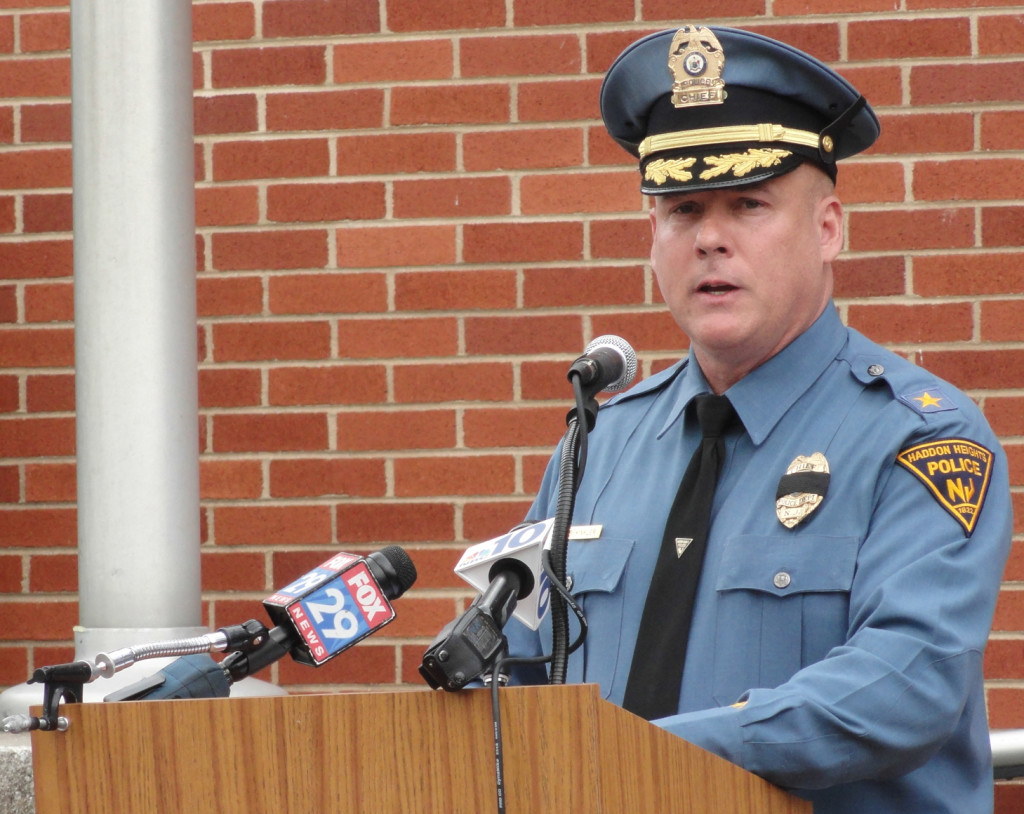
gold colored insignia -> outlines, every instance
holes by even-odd
[[[704,159],[705,163],[711,167],[700,174],[701,180],[709,180],[729,172],[738,177],[743,177],[758,168],[769,168],[781,164],[781,159],[790,156],[791,152],[786,150],[774,149],[751,148],[746,153],[717,156],[709,156]]]
[[[780,522],[788,528],[792,528],[808,517],[823,501],[825,495],[803,492],[782,495],[776,499],[776,513]],[[797,456],[786,470],[786,476],[808,472],[829,473],[828,463],[824,455],[818,451],[810,456]]]
[[[686,170],[696,162],[696,158],[682,158],[678,159],[656,159],[651,161],[645,169],[645,179],[660,185],[665,183],[669,178],[684,183],[692,180],[693,174]]]
[[[686,550],[693,541],[693,538],[675,538],[675,544],[677,555],[677,559],[681,557]]]
[[[968,534],[972,532],[984,502],[989,483],[993,458],[992,452],[986,448],[966,439],[950,438],[918,444],[903,451],[897,456],[897,461],[921,480],[940,504],[944,508],[963,525]]]
[[[723,103],[726,97],[725,84],[721,77],[724,68],[725,56],[722,47],[715,34],[706,26],[685,25],[676,32],[671,43],[668,61],[668,67],[673,76],[672,103],[676,108]]]

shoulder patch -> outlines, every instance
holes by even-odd
[[[957,438],[947,438],[916,445],[902,451],[897,457],[898,462],[922,481],[943,508],[962,524],[969,535],[973,529],[984,502],[990,478],[993,456],[990,450],[969,440]]]
[[[916,411],[923,414],[954,410],[958,409],[954,401],[948,397],[938,387],[933,387],[922,390],[900,394],[898,399]]]

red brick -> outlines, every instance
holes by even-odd
[[[714,19],[718,20],[731,17],[756,17],[765,15],[765,0],[721,0],[714,6]],[[643,0],[642,5],[643,20],[666,20],[676,22],[680,17],[680,8],[678,0]]]
[[[981,302],[981,341],[986,342],[1010,342],[1024,340],[1024,300],[998,300]]]
[[[285,85],[322,85],[326,78],[326,60],[325,47],[310,45],[216,50],[211,55],[211,74],[214,88],[236,87],[255,87]]]
[[[24,232],[29,233],[70,231],[72,227],[72,201],[70,193],[37,195],[28,194],[23,197],[23,214]]]
[[[470,317],[465,320],[465,340],[466,352],[472,355],[560,353],[577,353],[583,349],[581,322],[578,317],[564,315],[520,316]]]
[[[13,107],[0,107],[0,143],[7,144],[13,143],[14,137],[14,122]]]
[[[970,22],[966,17],[941,17],[920,19],[853,21],[848,25],[848,59],[856,61],[879,60],[891,59],[895,55],[907,59],[917,57],[969,57],[971,53],[971,41]]]
[[[249,407],[258,406],[261,402],[261,375],[259,370],[240,368],[216,368],[200,369],[198,373],[199,397],[200,408],[226,407]]]
[[[975,253],[920,256],[914,258],[914,293],[925,297],[946,296],[970,296],[992,294],[1019,294],[1024,287],[1024,265],[1020,254],[979,252]]]
[[[974,216],[972,210],[964,208],[944,208],[915,210],[850,212],[849,217],[849,248],[853,251],[915,250],[920,249],[965,248],[974,244]]]
[[[30,463],[25,465],[25,499],[27,503],[54,502],[73,502],[77,499],[76,478],[76,466],[72,463]]]
[[[8,601],[0,602],[0,612],[5,620],[5,624],[0,634],[0,639],[11,640],[31,639],[49,641],[59,641],[71,638],[73,628],[77,623],[78,610],[77,602],[48,598],[44,604],[37,602],[16,602]]]
[[[327,451],[328,437],[327,417],[322,414],[297,413],[275,414],[234,414],[214,415],[213,422],[213,450],[217,452],[323,451]]]
[[[386,214],[385,187],[383,183],[362,183],[345,182],[341,183],[272,184],[267,189],[267,217],[270,221],[287,222],[315,222],[345,220],[380,219]]]
[[[74,554],[61,554],[51,555],[35,554],[30,558],[29,577],[29,590],[34,593],[39,592],[47,593],[54,592],[75,592],[78,588],[78,556]]]
[[[967,152],[972,151],[974,139],[974,115],[970,113],[918,113],[902,111],[890,115],[880,114],[881,135],[871,150],[872,155],[889,154]]]
[[[982,235],[983,245],[990,248],[1001,246],[1019,247],[1021,236],[1024,232],[1024,207],[1020,206],[984,207],[982,211]]]
[[[378,403],[385,401],[387,397],[386,369],[380,365],[332,365],[322,367],[274,368],[269,371],[269,400],[271,405],[305,405],[328,404],[336,405]],[[343,344],[343,355],[348,355]]]
[[[447,597],[441,598],[428,598],[410,597],[406,595],[396,607],[396,619],[378,635],[406,638],[420,636],[431,640],[452,618],[450,601]],[[415,663],[419,665],[425,645],[420,645],[418,656]],[[417,683],[422,683],[423,679],[419,678]]]
[[[351,89],[308,92],[290,91],[266,94],[266,118],[268,131],[301,131],[338,130],[381,127],[384,122],[384,91],[377,89]]]
[[[523,273],[523,305],[528,308],[555,306],[642,304],[645,298],[644,272],[642,267],[632,266],[559,267],[526,269]]]
[[[194,130],[196,135],[205,135],[255,132],[258,128],[258,103],[255,93],[207,96],[195,96],[194,101]]]
[[[379,226],[366,227],[348,226],[337,229],[338,265],[343,268],[379,268],[401,266],[445,265],[455,263],[456,232],[454,226],[440,225],[422,226]]]
[[[54,103],[52,104],[26,104],[21,107],[21,135],[23,143],[58,142],[71,142],[71,111],[69,103]]]
[[[394,217],[399,218],[463,217],[506,215],[511,213],[511,184],[507,175],[475,178],[462,177],[451,179],[399,180],[394,183]]]
[[[583,248],[583,238],[581,224],[574,222],[503,222],[499,223],[467,224],[464,228],[464,240],[463,255],[465,261],[471,263],[546,262],[560,260],[578,260],[582,258]]]
[[[396,679],[396,651],[392,644],[380,644],[380,638],[372,641],[363,642],[356,651],[343,652],[328,663],[314,670],[288,659],[279,662],[279,680],[282,685],[358,684],[363,685],[392,684]]]
[[[867,13],[872,11],[879,12],[887,12],[892,10],[892,5],[884,0],[775,0],[772,7],[774,14],[784,16],[822,13],[827,14],[835,14],[845,12]]]
[[[0,17],[0,53],[5,54],[10,54],[14,53],[15,43],[15,18],[11,16]]]
[[[481,455],[477,456],[418,458],[399,458],[394,463],[394,490],[397,497],[409,497],[491,495],[509,494],[515,489],[515,462],[511,455]]]
[[[575,167],[583,163],[583,150],[582,131],[578,128],[535,129],[520,125],[513,125],[508,128],[492,131],[471,132],[463,134],[463,156],[465,167],[468,171],[481,171]]]
[[[255,315],[262,312],[263,284],[261,278],[245,276],[239,277],[234,276],[226,277],[200,276],[197,280],[197,309],[200,317],[240,315],[246,314]]]
[[[7,593],[16,593],[20,592],[22,583],[22,557],[18,555],[0,555],[0,592]]]
[[[7,233],[13,233],[17,227],[16,218],[16,197],[12,195],[0,197],[0,232]]]
[[[835,283],[834,295],[838,298],[848,298],[895,295],[906,293],[906,259],[901,256],[891,255],[876,257],[841,259],[833,264]]]
[[[207,591],[244,591],[255,590],[264,591],[268,590],[264,554],[255,552],[215,551],[204,549],[201,554],[202,590]]]
[[[910,83],[911,95],[910,100],[915,106],[1012,101],[1024,100],[1024,62],[984,63],[962,61],[956,64],[919,65],[911,68]],[[951,75],[958,77],[955,82],[948,81]]]
[[[456,142],[454,133],[437,132],[433,133],[418,133],[374,134],[338,137],[337,142],[337,155],[338,175],[354,175],[393,174],[427,172],[445,172],[455,170]]]
[[[587,143],[588,158],[591,166],[617,166],[634,171],[638,188],[640,181],[637,161],[620,145],[610,137],[603,125],[585,127],[585,136]]]
[[[521,208],[524,215],[548,214],[553,213],[558,214],[635,211],[645,208],[644,199],[639,190],[635,171],[620,171],[579,174],[526,176],[522,179],[520,187]]]
[[[1020,110],[1000,111],[984,112],[980,113],[981,127],[980,147],[984,150],[1017,150],[1024,139],[1024,111]]]
[[[75,407],[75,383],[73,374],[29,375],[26,381],[26,394],[27,408],[30,413],[41,412],[72,412]]]
[[[472,3],[453,3],[448,0],[391,0],[388,4],[387,21],[388,27],[392,32],[469,30],[504,26],[506,22],[506,0],[477,0]]]
[[[917,200],[972,200],[978,198],[980,189],[985,198],[990,200],[1018,198],[1020,193],[1019,179],[1024,171],[1024,160],[1002,159],[966,159],[960,160],[930,162],[924,161],[916,163],[914,174],[914,195]]]
[[[15,465],[0,465],[0,502],[5,503],[17,503],[20,499],[21,488],[19,467]]]
[[[945,351],[919,351],[914,362],[963,389],[1014,389],[1024,386],[1024,351],[1013,349],[1001,350],[972,350],[961,349]]]
[[[392,89],[390,120],[393,125],[443,124],[445,125],[501,123],[510,121],[510,88],[501,84],[470,84],[464,85],[414,86],[396,87]]]
[[[648,216],[643,214],[631,218],[595,221],[589,224],[591,257],[595,259],[641,259],[646,261],[650,254],[651,228]]]
[[[345,457],[334,457],[327,459],[309,459],[275,460],[270,462],[270,495],[277,498],[335,496],[384,497],[386,488],[384,465],[382,460]],[[339,443],[339,448],[344,448],[345,444]]]
[[[633,0],[592,0],[587,4],[571,3],[552,3],[545,0],[518,0],[515,6],[515,21],[517,26],[532,26],[619,22],[632,21],[635,13]]]
[[[1014,729],[1024,727],[1024,690],[1015,688],[992,687],[987,691],[989,724],[992,729]]]
[[[1024,53],[1024,22],[1020,15],[999,15],[978,17],[978,50],[981,55],[1016,54]]]
[[[343,412],[337,416],[337,442],[339,450],[367,451],[372,450],[400,450],[449,448],[455,446],[455,411],[438,409],[394,412]]]
[[[578,37],[568,34],[551,35],[466,37],[460,40],[460,74],[465,77],[484,76],[505,76],[574,74],[580,72],[582,64]]]
[[[376,544],[439,541],[450,541],[454,539],[454,509],[450,504],[435,502],[428,503],[387,501],[376,503],[347,503],[336,506],[338,542],[344,547],[349,543],[372,543]]]
[[[18,291],[16,286],[12,285],[0,287],[0,322],[7,323],[17,323],[19,318]]]
[[[65,367],[73,364],[73,337],[71,329],[43,328],[25,328],[5,327],[0,329],[0,367]]]
[[[28,285],[24,289],[25,311],[25,322],[30,323],[59,322],[69,322],[74,320],[73,283],[44,283]]]
[[[328,258],[327,233],[324,229],[306,229],[217,233],[212,236],[212,256],[214,268],[224,271],[282,269],[324,268]]]
[[[569,402],[567,397],[566,403],[555,407],[530,407],[519,405],[471,409],[466,411],[463,420],[465,445],[471,449],[504,446],[553,447],[566,431],[565,417]],[[566,397],[571,396],[571,389],[567,388]]]
[[[895,163],[869,163],[847,162],[839,170],[836,194],[844,204],[899,202],[907,199],[903,165]]]
[[[452,42],[448,39],[432,38],[433,39],[377,42],[351,42],[335,45],[333,52],[333,74],[335,83],[384,82],[401,82],[417,80],[438,80],[449,79],[454,76],[454,62]]]
[[[524,361],[521,366],[521,392],[523,400],[551,400],[556,399],[564,401],[571,398],[572,390],[567,378],[568,364],[570,360],[566,360],[535,362],[531,361]]]
[[[262,494],[263,479],[261,462],[253,460],[226,460],[202,458],[200,462],[199,474],[200,478],[200,493],[203,500],[240,500],[247,499],[254,500],[260,498]]]
[[[497,309],[515,307],[517,299],[516,275],[514,271],[499,269],[489,269],[485,271],[462,270],[446,271],[399,272],[394,276],[395,306],[398,311],[434,310]]]
[[[1019,435],[1024,435],[1024,398],[1016,396],[986,396],[984,404],[984,412],[995,433],[1000,436]]]
[[[221,40],[245,40],[253,38],[255,34],[255,11],[252,3],[244,2],[213,3],[193,4],[192,17],[193,42]]]
[[[330,357],[330,325],[325,322],[273,322],[255,323],[226,323],[213,325],[215,355],[218,362],[233,361],[321,359]]]
[[[523,482],[528,493],[534,493],[540,485],[547,466],[551,457],[550,453],[539,455],[523,455]]]
[[[244,506],[218,506],[213,509],[216,543],[223,545],[283,545],[327,543],[331,541],[331,507],[324,505],[263,506],[255,504]]]
[[[266,37],[318,36],[348,34],[377,33],[380,29],[379,3],[374,0],[268,0],[262,5],[263,32]]]
[[[1024,785],[1007,781],[997,781],[994,786],[994,805],[993,814],[1016,814],[1024,809]]]
[[[0,188],[7,189],[62,187],[71,187],[71,151],[64,148],[40,148],[17,150],[0,153]],[[4,64],[0,63],[0,72]]]
[[[28,648],[21,646],[0,646],[0,684],[9,686],[26,682],[30,677],[30,670],[28,656]],[[63,663],[61,660],[44,663]]]
[[[327,140],[317,138],[277,139],[269,141],[247,141],[218,143],[213,146],[213,158],[214,180],[220,181],[243,180],[258,178],[287,178],[310,177],[327,175],[329,168],[329,149]]]
[[[1019,639],[1009,640],[994,640],[989,641],[985,652],[984,665],[984,674],[987,679],[1014,678],[1024,674],[1024,641]]]
[[[0,61],[0,87],[4,88],[5,98],[70,97],[70,58],[66,56],[57,57],[10,60]]]
[[[635,313],[605,314],[595,315],[591,320],[591,328],[594,336],[613,334],[623,336],[637,351],[662,350],[672,350],[675,354],[674,361],[687,345],[687,339],[681,332],[668,311],[659,307]]]
[[[973,331],[973,316],[971,302],[925,305],[850,305],[848,313],[848,323],[878,342],[889,343],[960,341],[970,341]]]
[[[393,373],[395,401],[399,403],[431,403],[455,401],[510,401],[513,397],[513,372],[511,364],[495,362],[395,365]]]
[[[529,500],[494,502],[485,501],[468,503],[463,510],[463,529],[465,538],[473,542],[491,539],[505,533],[524,519],[531,505]],[[528,488],[532,490],[539,479],[530,483]]]
[[[1003,446],[1007,458],[1009,471],[1009,480],[1011,487],[1024,485],[1024,445],[1011,443],[1004,441]]]
[[[23,14],[20,19],[20,46],[23,53],[55,51],[66,51],[70,49],[70,16],[68,12],[59,11],[53,13]]]
[[[600,118],[599,102],[600,80],[588,79],[572,79],[568,80],[548,80],[526,81],[520,83],[517,102],[518,120],[525,122],[560,122]]]
[[[272,314],[364,313],[387,310],[387,287],[385,277],[380,274],[357,274],[329,273],[317,275],[293,275],[271,278],[269,285],[269,306]]]
[[[77,521],[75,509],[49,508],[43,509],[25,508],[0,510],[0,546],[7,548],[36,547],[74,547],[77,541]]]

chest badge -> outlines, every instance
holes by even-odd
[[[818,451],[809,456],[797,456],[789,466],[779,482],[776,495],[776,513],[780,522],[788,528],[793,528],[807,518],[823,501],[828,489],[830,479],[829,466],[825,456]]]

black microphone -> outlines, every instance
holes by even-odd
[[[395,615],[388,601],[400,598],[417,579],[416,567],[403,548],[393,545],[363,557],[345,553],[338,554],[264,600],[264,607],[277,626],[268,631],[256,619],[246,623],[245,628],[259,627],[247,645],[236,650],[218,663],[205,653],[186,656],[175,661],[162,671],[107,696],[106,701],[217,697],[226,697],[232,684],[267,667],[288,654],[298,662],[318,667],[392,621]]]
[[[627,341],[615,335],[604,335],[595,339],[585,348],[584,353],[573,362],[568,373],[569,380],[578,377],[583,388],[592,395],[600,391],[616,392],[625,388],[633,381],[637,371],[637,355]]]

